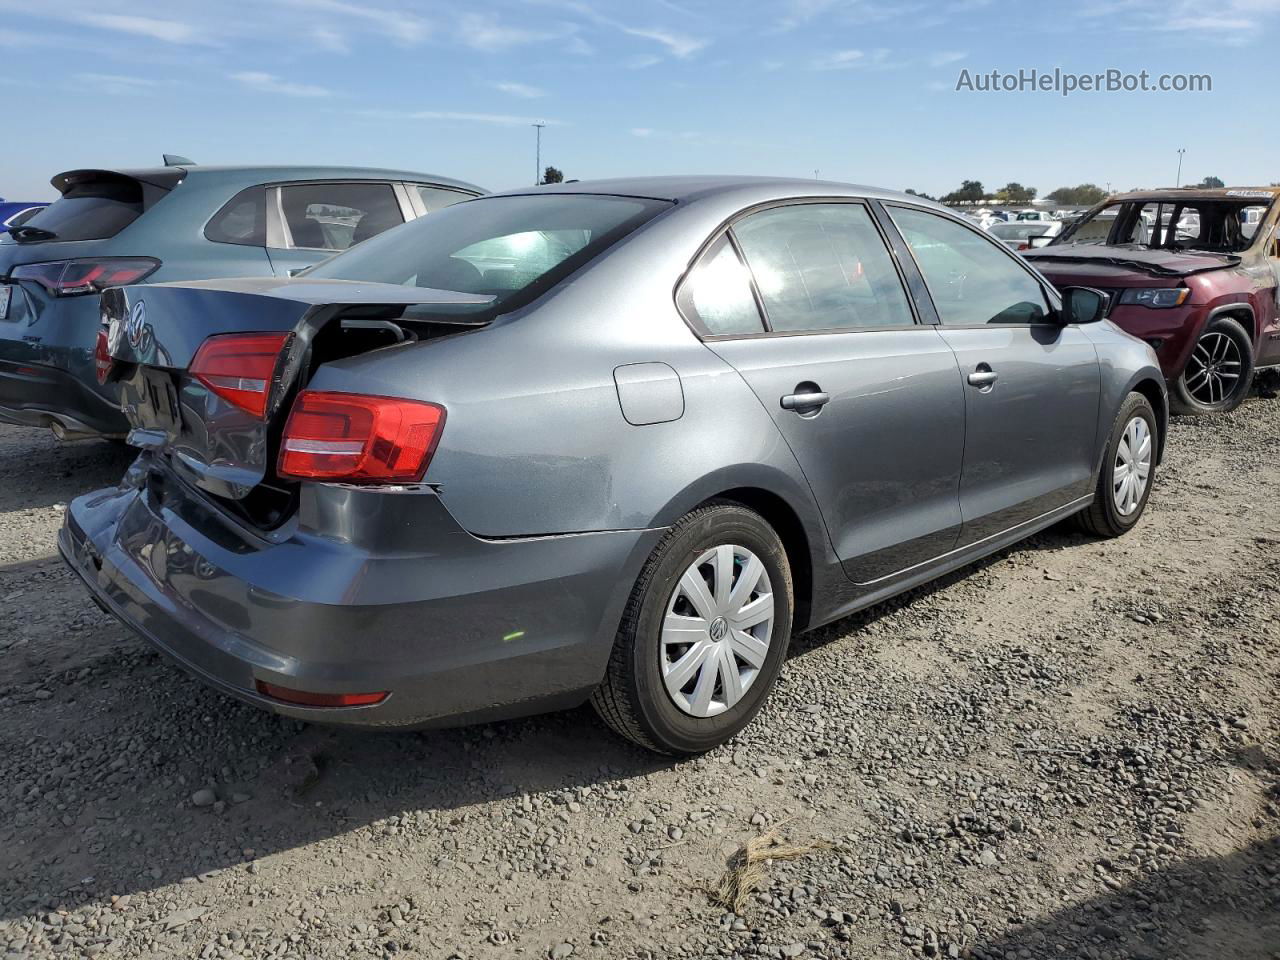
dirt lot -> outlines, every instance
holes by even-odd
[[[96,608],[54,554],[62,503],[78,492],[115,481],[128,456],[103,443],[60,446],[42,433],[0,428],[0,953],[13,957],[671,957],[1280,958],[1280,402],[1255,399],[1229,418],[1177,422],[1147,517],[1132,535],[1105,544],[1059,528],[934,586],[799,639],[769,706],[743,737],[701,760],[672,764],[611,737],[588,711],[427,735],[359,736],[305,728],[236,704],[187,679]],[[776,827],[787,841],[816,847],[800,859],[767,863],[761,887],[734,914],[709,896],[741,842]]]

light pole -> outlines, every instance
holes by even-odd
[[[1184,147],[1177,150],[1178,156],[1178,160],[1177,177],[1175,187],[1180,187],[1181,168],[1182,166],[1183,155],[1186,151]]]
[[[535,186],[540,184],[541,180],[540,145],[541,135],[541,130],[547,125],[542,122],[536,122],[532,124],[536,131],[535,173]]]

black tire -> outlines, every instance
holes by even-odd
[[[1170,397],[1175,412],[1186,415],[1206,415],[1230,412],[1240,405],[1249,394],[1254,374],[1253,344],[1248,334],[1238,321],[1225,315],[1211,320],[1201,333],[1185,369],[1173,385]],[[1214,366],[1211,356],[1218,347],[1226,345],[1223,336],[1234,345],[1236,359],[1226,360],[1226,366]],[[1206,369],[1216,370],[1212,375],[1206,373]],[[1228,380],[1231,375],[1237,378],[1233,381]]]
[[[785,551],[776,533],[759,515],[735,503],[715,502],[699,508],[679,520],[658,544],[644,566],[625,609],[604,679],[592,696],[592,705],[603,720],[619,734],[650,750],[671,755],[695,755],[709,750],[732,738],[754,718],[772,688],[784,660],[789,642],[794,608],[791,573]],[[767,652],[757,674],[735,705],[714,717],[694,717],[677,706],[665,687],[660,662],[662,625],[678,581],[704,551],[725,544],[740,545],[758,556],[768,575],[774,602],[774,620]]]
[[[1160,438],[1158,421],[1149,401],[1141,393],[1129,393],[1121,407],[1110,432],[1099,475],[1093,504],[1077,515],[1077,522],[1084,531],[1099,537],[1112,538],[1122,535],[1134,527],[1142,515],[1155,481]],[[1136,506],[1129,514],[1122,514],[1113,495],[1115,474],[1121,441],[1129,424],[1136,417],[1144,418],[1149,432],[1151,448],[1149,476]]]

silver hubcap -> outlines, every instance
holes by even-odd
[[[1208,405],[1223,402],[1234,391],[1241,376],[1242,359],[1238,345],[1231,337],[1219,332],[1210,332],[1201,337],[1197,343],[1184,374],[1184,384],[1188,392],[1195,400]]]
[[[699,718],[713,717],[735,706],[758,677],[768,654],[774,620],[774,603],[769,576],[761,560],[744,546],[722,545],[703,552],[683,573],[669,600],[661,633],[660,665],[665,686],[674,703],[683,712]]]
[[[1112,476],[1114,505],[1121,516],[1129,516],[1136,510],[1148,485],[1152,460],[1152,438],[1146,420],[1135,416],[1127,425],[1118,445]]]

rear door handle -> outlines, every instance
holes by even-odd
[[[828,403],[831,399],[828,393],[822,392],[809,392],[786,395],[780,398],[780,404],[783,409],[797,411],[814,410]]]
[[[968,384],[984,388],[992,386],[998,379],[998,374],[989,368],[986,364],[981,364],[978,369],[968,375]]]

